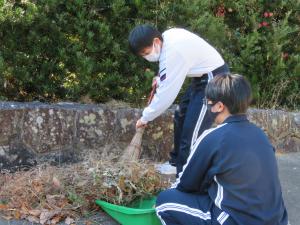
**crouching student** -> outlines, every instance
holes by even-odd
[[[240,75],[216,76],[207,86],[205,91],[206,97],[205,103],[218,126],[205,131],[197,140],[191,151],[187,161],[172,188],[160,193],[157,199],[156,211],[163,225],[204,225],[212,224],[235,225],[287,225],[287,212],[283,201],[276,160],[273,148],[263,131],[248,121],[245,114],[251,99],[251,90],[247,81]]]

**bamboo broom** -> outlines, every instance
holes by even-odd
[[[145,128],[145,126],[136,129],[136,132],[130,143],[124,151],[119,161],[123,162],[126,161],[137,161],[140,157],[141,151],[141,147],[142,139]],[[147,105],[149,105],[151,102],[154,96],[156,89],[156,83],[155,81],[153,86],[152,84],[152,90],[148,99]]]

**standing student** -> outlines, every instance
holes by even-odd
[[[184,82],[186,77],[191,77],[192,81],[190,86],[187,90],[182,98],[178,108],[175,112],[174,119],[174,148],[170,155],[170,164],[176,166],[177,170],[177,174],[181,171],[189,154],[191,145],[195,144],[195,140],[201,133],[212,125],[213,120],[206,114],[207,108],[202,103],[204,96],[204,91],[207,84],[214,76],[225,74],[229,72],[228,66],[216,49],[209,44],[203,39],[195,34],[183,29],[176,28],[170,29],[161,34],[157,29],[149,25],[139,25],[132,30],[129,36],[129,46],[132,52],[137,55],[142,57],[151,62],[159,62],[159,73],[156,79],[157,83],[157,88],[156,93],[150,105],[145,108],[142,116],[136,123],[137,128],[142,127],[160,115],[173,103],[179,92]]]
[[[286,208],[283,201],[281,187],[278,175],[278,170],[274,150],[267,137],[261,129],[248,121],[245,114],[251,99],[251,90],[247,81],[241,75],[226,75],[217,77],[207,84],[206,93],[206,105],[215,122],[218,126],[203,132],[194,145],[179,177],[170,189],[160,193],[157,199],[156,211],[163,225],[235,225],[287,225],[288,221]]]

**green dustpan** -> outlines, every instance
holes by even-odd
[[[109,203],[104,201],[98,200],[96,200],[96,204],[102,207],[102,209],[118,222],[123,225],[161,225],[161,223],[156,215],[154,206],[155,204],[156,198],[153,197],[153,198],[141,200],[134,202],[130,207],[126,207]]]

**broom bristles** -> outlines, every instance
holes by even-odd
[[[142,138],[145,128],[146,127],[141,127],[143,128],[137,128],[136,132],[129,145],[125,150],[120,158],[120,161],[136,161],[139,159],[141,152],[141,148]]]
[[[141,150],[141,146],[142,138],[145,128],[145,126],[136,129],[136,132],[131,142],[127,148],[125,150],[120,158],[119,162],[120,161],[136,161],[140,158]],[[153,98],[156,91],[157,83],[156,85],[156,81],[152,86],[152,89],[150,95],[148,99],[148,105],[150,104]]]

